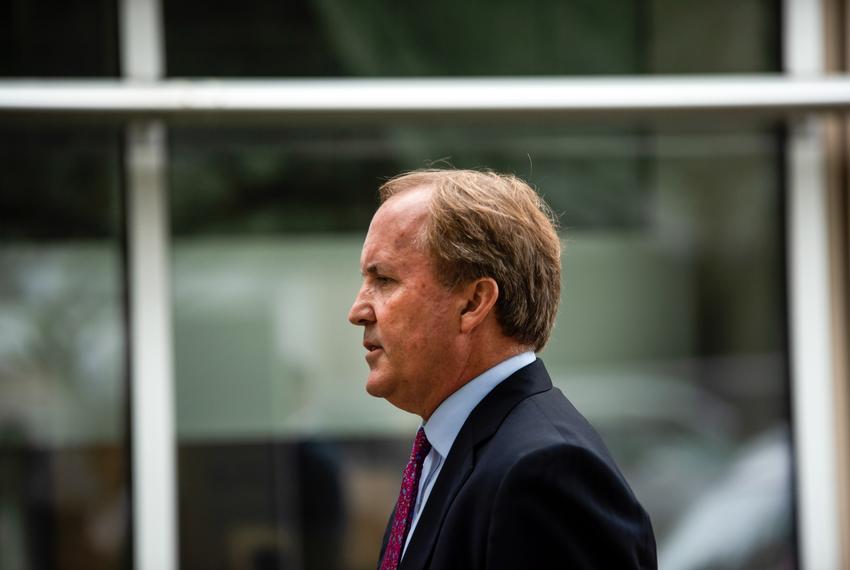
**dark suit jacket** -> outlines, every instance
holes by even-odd
[[[634,496],[598,434],[558,389],[554,388],[543,364],[539,359],[510,376],[481,401],[461,428],[422,512],[399,569],[504,569],[559,568],[609,570],[657,568],[654,536],[648,516]],[[388,528],[381,551],[383,555],[389,533]]]

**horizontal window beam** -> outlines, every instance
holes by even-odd
[[[713,76],[617,78],[443,79],[350,79],[250,81],[246,80],[84,81],[52,81],[0,80],[0,117],[24,115],[113,116],[124,118],[261,117],[265,118],[397,116],[414,118],[423,115],[540,115],[569,117],[627,115],[633,116],[746,112],[786,115],[802,113],[850,110],[850,77],[842,76],[802,79],[778,76]]]

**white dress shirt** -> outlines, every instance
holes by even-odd
[[[402,557],[405,553],[420,516],[442,467],[461,428],[472,411],[495,387],[518,370],[537,360],[535,354],[529,351],[504,360],[467,383],[443,401],[426,422],[422,424],[427,438],[433,447],[424,460],[417,497],[410,529],[407,534]]]

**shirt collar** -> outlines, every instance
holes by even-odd
[[[491,390],[518,370],[530,364],[536,360],[534,352],[528,351],[504,360],[467,383],[442,402],[423,426],[427,437],[432,446],[443,458],[447,457],[454,441],[470,413]]]

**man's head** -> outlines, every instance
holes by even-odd
[[[394,405],[427,418],[440,402],[473,377],[498,362],[525,349],[541,350],[548,339],[558,307],[560,288],[560,244],[549,208],[529,186],[514,176],[463,170],[423,170],[400,175],[380,187],[381,205],[370,226],[360,262],[365,280],[348,316],[351,322],[365,327],[364,339],[370,371],[367,389],[372,395],[388,398]]]

